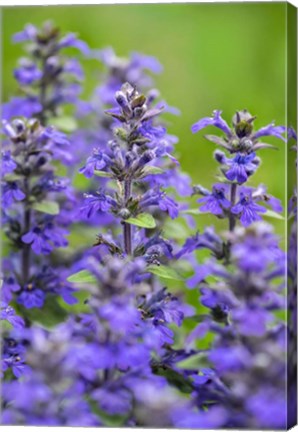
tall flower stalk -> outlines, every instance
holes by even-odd
[[[192,131],[196,133],[207,127],[216,127],[222,135],[206,135],[207,140],[221,147],[213,153],[220,172],[210,191],[199,184],[191,188],[189,177],[183,173],[173,153],[177,138],[168,133],[162,111],[174,112],[152,87],[151,73],[159,73],[162,68],[155,58],[132,53],[128,59],[117,58],[112,48],[94,52],[73,34],[63,36],[53,24],[45,23],[40,30],[31,24],[15,36],[15,42],[25,42],[28,55],[14,72],[20,95],[3,106],[2,193],[3,225],[9,252],[3,260],[3,282],[1,305],[2,349],[2,423],[9,425],[167,427],[207,429],[221,428],[280,429],[287,426],[286,394],[294,399],[295,386],[286,387],[286,377],[295,378],[296,276],[296,195],[290,199],[289,213],[293,219],[287,260],[271,225],[263,221],[263,217],[281,217],[281,202],[268,193],[264,185],[253,187],[250,183],[260,164],[259,151],[274,147],[262,140],[272,137],[285,141],[286,128],[272,124],[255,130],[255,117],[245,110],[236,113],[230,126],[217,111],[193,125]],[[191,224],[190,215],[205,212],[224,220],[224,233],[218,233],[209,226],[182,242],[166,237],[167,220],[185,217]],[[105,71],[91,101],[79,101],[83,71],[77,60],[65,54],[67,47],[77,48],[84,56],[96,58],[105,65]],[[82,124],[70,137],[59,131],[68,129],[63,106],[69,103],[77,107],[75,124]],[[80,248],[60,255],[56,251],[66,246],[69,231],[80,236]],[[190,196],[199,195],[199,209],[189,209],[187,204],[175,198]],[[285,324],[285,273],[289,281],[288,320]],[[192,307],[186,304],[181,286],[196,290],[184,296],[192,299]],[[290,368],[286,367],[287,340],[291,351]],[[79,177],[82,183],[77,191],[73,186]],[[288,129],[288,138],[296,138],[295,131]],[[196,252],[204,249],[204,260]],[[58,176],[59,171],[67,172],[67,176]],[[197,295],[198,301],[194,308],[193,299]]]
[[[254,118],[245,110],[234,115],[232,128],[222,119],[220,111],[215,111],[213,117],[201,119],[191,129],[195,133],[207,126],[215,126],[224,132],[224,138],[207,134],[206,139],[224,148],[233,157],[228,157],[223,151],[215,150],[214,157],[220,165],[223,176],[209,191],[199,185],[194,187],[194,192],[204,196],[199,201],[201,211],[209,212],[220,218],[227,218],[227,231],[223,238],[210,229],[188,240],[179,253],[180,257],[197,249],[206,248],[211,252],[211,257],[202,264],[197,265],[195,272],[188,282],[189,288],[199,288],[200,302],[209,313],[201,316],[200,321],[188,338],[190,346],[196,341],[201,340],[208,334],[214,335],[205,355],[209,366],[201,368],[199,376],[193,373],[192,378],[196,389],[193,394],[195,402],[200,409],[213,409],[216,427],[233,428],[285,428],[287,423],[285,378],[286,370],[286,328],[284,322],[276,315],[285,312],[284,282],[285,278],[285,257],[278,244],[278,238],[273,234],[271,226],[261,221],[261,215],[267,213],[267,209],[260,204],[268,205],[276,211],[282,211],[279,200],[268,194],[263,184],[256,188],[245,186],[260,164],[260,160],[256,155],[257,150],[273,147],[258,140],[265,136],[274,136],[284,141],[285,128],[271,124],[255,132],[253,128]],[[177,424],[184,427],[199,427],[202,423],[202,414],[196,414]]]

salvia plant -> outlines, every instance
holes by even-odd
[[[134,53],[127,59],[117,57],[112,49],[92,50],[74,34],[62,35],[54,25],[46,23],[40,30],[30,24],[14,37],[15,42],[26,42],[28,58],[22,59],[14,74],[20,85],[19,94],[3,106],[2,196],[5,255],[2,266],[3,280],[1,305],[2,339],[2,425],[126,426],[194,428],[281,429],[289,425],[286,397],[294,399],[295,387],[286,387],[287,380],[295,378],[296,278],[296,200],[294,192],[289,205],[292,227],[289,233],[289,254],[285,255],[269,218],[283,219],[281,202],[262,184],[252,186],[252,177],[261,165],[260,153],[274,146],[266,142],[272,136],[284,145],[287,139],[297,139],[294,130],[272,124],[256,129],[256,118],[246,110],[237,111],[230,126],[217,111],[191,126],[194,134],[209,126],[217,128],[219,135],[205,135],[206,139],[220,148],[213,153],[220,170],[211,191],[200,185],[191,186],[190,177],[182,172],[175,153],[176,138],[169,133],[164,113],[179,113],[160,98],[151,75],[163,71],[156,58]],[[76,48],[87,58],[97,59],[105,67],[90,101],[78,99],[84,73],[77,59],[64,54],[66,47]],[[222,221],[223,232],[210,227],[196,233],[193,216],[205,212]],[[182,221],[189,225],[193,235],[183,239],[175,233]],[[292,350],[292,368],[286,369],[287,345]],[[69,233],[80,236],[78,243],[66,241]],[[198,206],[190,208],[190,196],[198,196]],[[74,115],[70,128],[68,111]],[[290,321],[285,319],[286,308],[290,314]]]

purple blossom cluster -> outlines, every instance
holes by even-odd
[[[223,137],[212,135],[205,135],[206,139],[223,148],[226,152],[219,150],[214,151],[214,158],[219,163],[222,176],[221,182],[214,184],[210,192],[199,185],[194,187],[194,193],[204,196],[199,200],[200,210],[204,212],[209,212],[220,218],[228,218],[232,229],[237,218],[244,227],[262,219],[262,214],[267,212],[266,205],[276,212],[282,212],[281,202],[276,198],[268,194],[265,186],[260,184],[257,188],[249,187],[245,185],[258,168],[260,164],[260,158],[256,155],[257,151],[268,148],[274,148],[271,144],[264,143],[259,140],[266,136],[272,136],[284,141],[286,140],[283,135],[287,129],[282,126],[276,126],[272,123],[254,132],[253,124],[256,117],[252,116],[247,110],[237,112],[233,118],[233,124],[231,128],[221,116],[221,111],[216,110],[211,117],[207,117],[200,120],[192,126],[192,132],[196,133],[208,126],[213,126],[219,129],[224,133]]]
[[[19,65],[14,71],[14,76],[20,87],[22,96],[14,97],[7,103],[3,105],[2,116],[7,121],[16,116],[33,117],[37,118],[43,123],[49,118],[61,115],[61,105],[76,103],[81,90],[81,84],[84,79],[84,73],[79,61],[64,54],[63,51],[67,48],[71,47],[76,49],[84,56],[88,57],[91,54],[88,45],[72,33],[62,36],[59,29],[50,22],[45,22],[41,29],[28,23],[23,30],[13,36],[13,43],[25,43],[27,50],[27,57],[22,57],[19,61]]]
[[[53,24],[45,23],[41,30],[29,24],[13,40],[28,44],[30,58],[22,59],[14,74],[25,96],[13,99],[4,106],[2,166],[1,178],[4,235],[9,248],[3,260],[3,280],[1,309],[2,337],[2,425],[167,427],[202,429],[282,429],[292,423],[295,409],[288,418],[286,396],[294,398],[295,386],[286,387],[287,377],[296,377],[294,334],[296,330],[296,199],[290,198],[290,211],[293,217],[288,254],[283,251],[271,225],[263,221],[263,216],[275,216],[283,211],[280,200],[268,193],[266,185],[250,186],[250,180],[261,164],[257,151],[273,146],[262,141],[264,137],[296,139],[294,130],[271,124],[255,131],[253,118],[246,110],[235,113],[231,128],[218,111],[198,121],[191,129],[195,133],[208,126],[219,128],[223,136],[207,135],[207,139],[224,149],[215,151],[214,158],[219,165],[220,175],[210,191],[199,184],[192,188],[189,176],[182,172],[175,155],[176,138],[168,133],[162,112],[178,113],[164,102],[154,88],[152,75],[163,71],[156,58],[133,52],[128,59],[118,58],[112,49],[92,50],[73,34],[63,36]],[[79,100],[80,87],[85,81],[78,59],[63,55],[66,47],[74,47],[85,56],[99,60],[106,68],[90,101]],[[207,212],[226,222],[227,231],[222,233],[209,226],[181,241],[168,227],[176,227],[184,217],[194,230],[193,215],[198,209],[189,209],[191,195],[199,195],[199,212]],[[49,125],[63,119],[63,106],[71,104],[76,117],[70,136]],[[74,247],[68,245],[68,234],[79,237]],[[286,365],[287,345],[291,351],[291,368]],[[286,308],[290,311],[290,322],[284,319]],[[77,178],[84,180],[84,187],[77,187]]]

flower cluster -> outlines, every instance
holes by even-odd
[[[222,180],[214,185],[211,192],[199,185],[194,187],[194,192],[203,196],[199,201],[201,211],[207,211],[218,217],[227,219],[229,230],[223,238],[210,229],[187,240],[176,256],[182,257],[198,249],[206,248],[212,255],[202,264],[196,264],[194,274],[188,281],[189,288],[198,288],[202,305],[208,313],[200,317],[200,322],[187,337],[187,343],[194,346],[212,334],[212,341],[203,356],[209,366],[192,375],[195,389],[193,399],[198,408],[213,412],[214,426],[225,428],[277,428],[285,428],[288,423],[286,404],[286,344],[287,332],[285,323],[278,317],[286,311],[285,283],[286,273],[286,256],[279,246],[279,240],[274,234],[271,226],[261,221],[260,214],[267,212],[263,204],[269,204],[274,211],[283,211],[278,199],[267,194],[264,186],[254,188],[243,185],[256,170],[260,162],[254,151],[270,146],[257,141],[263,136],[274,136],[284,140],[281,134],[286,131],[284,127],[269,125],[254,133],[253,128],[254,118],[246,111],[238,112],[233,119],[233,129],[220,117],[221,111],[215,111],[213,117],[201,120],[192,127],[193,133],[211,125],[221,129],[225,134],[224,138],[207,135],[207,139],[223,147],[234,157],[230,159],[221,151],[215,151],[215,159],[221,164]],[[203,422],[201,413],[192,415],[180,424],[186,427],[201,427]]]
[[[207,135],[207,139],[222,148],[213,154],[221,173],[210,191],[199,184],[191,188],[189,176],[182,173],[174,152],[177,138],[168,133],[162,113],[175,111],[159,98],[159,94],[153,87],[152,73],[161,73],[162,67],[155,58],[134,53],[127,59],[118,58],[112,49],[93,51],[73,34],[62,36],[54,25],[47,23],[40,29],[28,24],[13,40],[28,44],[29,57],[21,60],[14,74],[24,95],[5,104],[3,111],[2,192],[3,226],[8,249],[3,260],[3,281],[1,305],[2,343],[2,425],[167,427],[188,428],[280,429],[288,426],[286,395],[294,400],[295,386],[286,387],[286,374],[294,380],[296,374],[295,351],[297,265],[296,198],[291,196],[289,210],[293,223],[289,235],[289,253],[286,257],[272,226],[262,220],[263,215],[282,218],[280,201],[268,193],[265,185],[251,186],[249,182],[260,165],[259,151],[273,146],[261,141],[263,137],[273,137],[285,141],[284,133],[295,140],[295,131],[272,124],[254,131],[255,119],[246,110],[235,113],[231,128],[216,110],[212,116],[199,120],[191,129],[195,133],[208,126],[219,128],[223,136]],[[78,100],[84,72],[77,60],[63,54],[66,47],[76,48],[85,56],[97,59],[106,67],[90,102]],[[221,233],[209,226],[185,239],[175,235],[182,217],[187,218],[191,230],[195,224],[190,215],[198,214],[198,209],[189,209],[185,199],[198,194],[199,213],[207,212],[227,222],[226,232]],[[76,116],[69,137],[49,124],[63,124],[61,106],[71,104]],[[286,364],[287,345],[290,349],[290,368]],[[284,316],[287,305],[290,315],[287,323]],[[286,276],[290,295],[286,298]],[[294,402],[290,416],[294,418]]]
[[[114,132],[114,139],[110,140],[105,150],[98,148],[93,151],[93,155],[87,159],[86,164],[80,169],[87,177],[96,175],[117,181],[118,191],[100,189],[93,193],[87,194],[82,211],[88,218],[95,214],[110,212],[121,220],[123,227],[123,237],[122,252],[131,255],[134,251],[132,241],[133,235],[131,225],[143,226],[145,228],[155,228],[155,221],[145,212],[156,205],[160,210],[169,214],[171,218],[176,218],[178,214],[178,204],[167,195],[161,184],[154,184],[154,189],[149,179],[160,172],[153,163],[164,157],[171,158],[171,147],[164,133],[160,135],[160,130],[154,126],[153,119],[161,113],[162,109],[158,107],[152,107],[151,102],[145,95],[141,94],[130,83],[124,83],[115,96],[119,107],[108,110],[107,114],[113,118],[116,123],[112,125]],[[137,182],[142,182],[148,191],[142,192],[141,188],[137,195],[133,190]],[[101,239],[102,244],[106,242],[102,237]]]
[[[56,275],[55,279],[57,286],[53,282],[50,287],[46,282],[49,271],[40,272],[38,268],[38,256],[50,254],[54,249],[68,245],[65,236],[69,233],[59,217],[59,202],[63,202],[70,186],[67,180],[56,176],[54,172],[53,157],[57,160],[69,145],[68,141],[65,135],[51,127],[43,128],[37,119],[15,119],[11,122],[3,121],[3,130],[5,137],[3,144],[3,153],[5,157],[2,173],[2,201],[4,230],[13,250],[15,249],[14,258],[6,267],[3,289],[3,301],[9,301],[15,296],[18,303],[28,308],[41,307],[44,303],[48,291],[57,293],[70,290],[70,286],[64,286]]]
[[[20,59],[18,67],[14,71],[14,76],[20,87],[22,96],[13,98],[6,104],[4,104],[2,115],[4,119],[9,120],[15,116],[34,117],[39,119],[43,124],[51,117],[58,116],[61,105],[66,104],[75,103],[81,91],[81,83],[85,77],[81,66],[77,59],[64,55],[63,52],[65,48],[72,47],[78,50],[85,56],[89,56],[90,51],[86,43],[78,39],[76,35],[72,33],[62,36],[59,29],[50,22],[46,22],[40,29],[30,24],[26,25],[24,30],[14,35],[13,41],[16,43],[26,43],[28,57],[24,57]]]
[[[256,155],[257,151],[266,148],[274,148],[271,144],[264,143],[259,140],[267,135],[286,141],[282,134],[287,130],[282,126],[276,126],[272,123],[254,132],[253,124],[256,117],[251,116],[249,112],[245,110],[235,113],[232,129],[221,116],[221,111],[216,110],[211,117],[203,118],[192,126],[192,132],[196,133],[208,126],[213,126],[219,129],[224,133],[223,137],[211,135],[205,135],[206,139],[223,148],[228,154],[220,150],[214,151],[214,158],[220,165],[220,169],[223,176],[220,183],[215,183],[210,192],[198,185],[194,187],[194,193],[204,195],[199,201],[201,211],[211,213],[221,218],[225,217],[229,219],[231,230],[235,225],[235,221],[239,219],[243,226],[248,226],[252,223],[262,219],[261,214],[267,211],[263,204],[267,205],[277,212],[281,212],[282,208],[279,200],[268,194],[264,184],[256,188],[244,186],[260,166],[260,158]]]

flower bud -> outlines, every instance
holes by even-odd
[[[126,208],[124,208],[119,211],[119,216],[124,220],[128,219],[131,215],[130,211]]]
[[[221,164],[223,164],[225,159],[225,155],[224,152],[220,151],[221,150],[217,150],[214,152],[214,156],[215,160]]]
[[[244,120],[241,120],[240,122],[236,124],[235,129],[235,131],[238,137],[241,138],[248,136],[252,133],[253,128],[252,124]]]
[[[141,156],[138,163],[139,167],[141,167],[145,165],[151,161],[155,158],[155,152],[151,150],[146,150]]]
[[[134,113],[134,117],[137,118],[138,118],[142,117],[145,113],[147,109],[147,106],[145,105],[141,106],[143,107],[138,107],[134,108],[133,113]]]
[[[12,121],[11,124],[13,128],[19,136],[21,134],[25,131],[25,125],[24,121],[23,121],[19,119],[16,119]]]
[[[115,95],[116,100],[122,109],[124,113],[125,114],[129,116],[131,115],[132,111],[126,96],[122,91],[117,91]]]
[[[149,106],[154,100],[156,100],[159,96],[160,94],[158,90],[154,89],[153,89],[149,91],[147,95],[147,102]]]
[[[253,142],[249,139],[245,139],[241,141],[240,146],[241,150],[245,150],[246,151],[251,150],[253,146]]]

